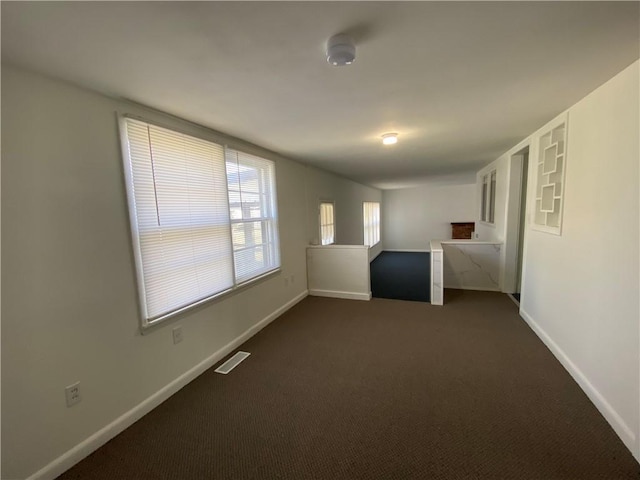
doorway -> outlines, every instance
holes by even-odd
[[[520,305],[523,267],[524,238],[526,222],[526,209],[527,191],[529,164],[529,146],[516,154],[512,158],[512,162],[521,164],[520,173],[519,204],[517,220],[517,247],[515,275],[515,288],[511,295]]]

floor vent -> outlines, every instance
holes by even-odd
[[[216,373],[227,374],[232,370],[250,355],[250,353],[239,351],[216,369],[215,371]]]

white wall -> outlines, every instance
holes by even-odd
[[[363,201],[382,202],[382,192],[377,189],[359,184],[343,178],[311,167],[307,167],[306,185],[308,221],[308,243],[314,245],[319,244],[319,206],[322,201],[335,202],[335,211],[336,244],[349,245],[363,245],[364,241],[363,232]]]
[[[371,300],[371,292],[369,258],[369,248],[364,245],[329,245],[325,246],[307,246],[308,286],[310,295],[359,300]]]
[[[518,217],[520,205],[519,198],[520,190],[512,191],[511,187],[520,185],[517,181],[520,177],[521,159],[514,158],[515,154],[530,144],[530,138],[526,138],[513,148],[477,172],[476,176],[474,217],[476,224],[476,232],[479,240],[498,242],[501,244],[500,259],[499,284],[501,291],[511,293],[515,292],[517,251]],[[482,184],[484,175],[496,170],[495,216],[493,224],[481,221]]]
[[[458,222],[476,221],[476,185],[472,183],[440,185],[434,182],[420,187],[383,191],[383,202],[381,215],[383,244],[385,250],[401,250],[428,251],[430,240],[451,239],[451,222]]]
[[[524,253],[524,268],[520,313],[549,347],[581,386],[635,456],[640,460],[640,388],[639,275],[640,217],[639,200],[639,62],[635,63],[568,110],[567,168],[562,231],[561,237],[531,229],[534,203],[536,142],[544,127],[495,161],[499,176],[498,182],[506,189],[510,157],[530,143],[531,147]],[[481,230],[482,235],[496,235],[497,239],[507,231],[504,215],[508,201],[507,191],[498,189],[497,202],[503,217],[497,217],[495,231],[488,227]]]
[[[474,217],[476,224],[476,231],[479,240],[503,242],[505,237],[506,219],[507,183],[509,166],[508,161],[508,155],[505,154],[482,169],[477,174],[476,184],[474,187]],[[496,171],[495,211],[493,224],[481,221],[482,180],[484,176],[494,170]]]
[[[161,114],[3,65],[2,70],[2,268],[2,478],[24,478],[49,465],[42,478],[50,478],[123,426],[115,420],[124,415],[130,422],[212,362],[246,334],[254,331],[307,294],[305,249],[310,236],[306,185],[320,178],[331,185],[340,205],[352,200],[356,205],[345,205],[346,217],[341,217],[344,231],[349,241],[362,226],[361,202],[381,193],[338,177],[316,171],[233,139]],[[134,268],[115,110],[136,114],[275,159],[276,164],[282,263],[282,272],[225,298],[189,312],[140,336]],[[65,407],[64,386],[81,381],[82,402],[72,408]],[[185,341],[172,345],[171,327],[181,324]]]

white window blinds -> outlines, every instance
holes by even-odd
[[[368,246],[372,246],[376,244],[380,241],[380,204],[377,202],[363,202],[364,235],[364,244]]]
[[[271,161],[231,149],[227,149],[226,158],[228,181],[228,190],[236,281],[240,283],[278,268],[280,263],[275,184],[275,166]]]
[[[335,231],[334,208],[334,203],[323,203],[320,204],[320,223],[321,245],[327,245],[335,243]]]
[[[123,118],[121,122],[124,145],[124,160],[141,307],[144,327],[230,289],[240,282],[251,278],[251,273],[241,276],[234,274],[235,242],[231,242],[233,225],[230,217],[234,212],[229,203],[235,184],[231,181],[238,178],[238,166],[228,172],[224,148],[220,145],[130,118]],[[274,186],[273,163],[269,175],[263,177],[262,181]],[[242,269],[244,264],[241,257],[236,263],[235,270]],[[269,199],[271,206],[275,205],[275,191]],[[272,237],[277,242],[277,233]]]

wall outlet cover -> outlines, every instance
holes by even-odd
[[[79,390],[80,381],[66,387],[65,390],[66,403],[67,407],[73,406],[81,401],[80,388]]]
[[[176,344],[182,342],[183,338],[182,327],[180,326],[176,326],[172,331],[173,339],[173,343]]]

